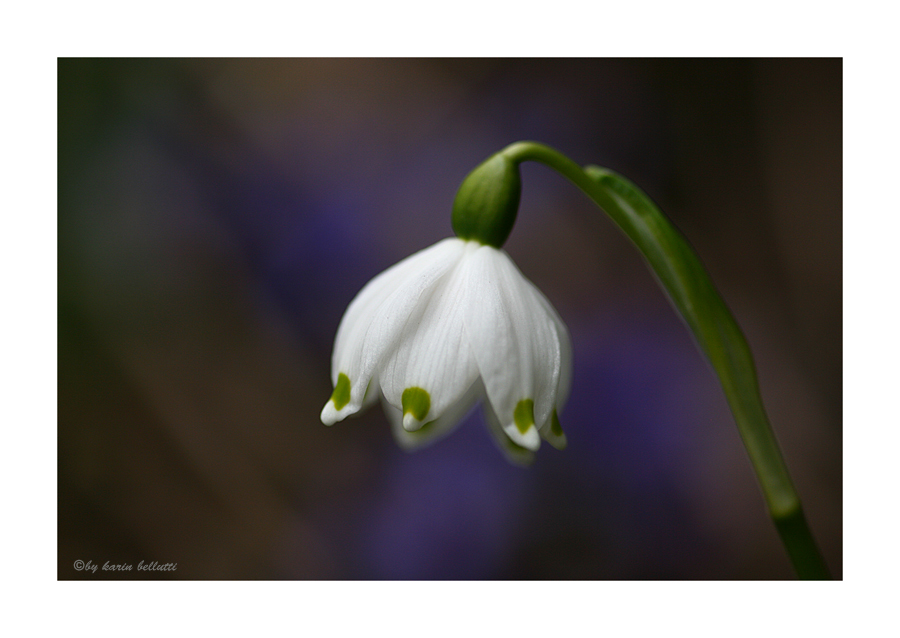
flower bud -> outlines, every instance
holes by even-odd
[[[509,236],[515,221],[521,193],[521,181],[517,163],[499,153],[490,157],[472,171],[463,181],[455,197],[452,214],[452,227],[457,236],[464,240],[476,240],[482,244],[500,248]]]

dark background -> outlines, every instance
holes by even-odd
[[[532,469],[508,466],[475,413],[449,438],[413,455],[396,448],[379,407],[327,429],[317,418],[330,392],[331,343],[344,308],[366,281],[396,261],[449,235],[451,199],[465,174],[490,154],[521,138],[551,144],[581,164],[595,163],[623,173],[647,191],[694,245],[742,327],[756,356],[764,398],[811,523],[834,576],[842,577],[842,333],[841,296],[842,60],[521,60],[517,59],[59,60],[59,213],[58,578],[281,579],[780,579],[792,576],[716,379],[634,248],[580,192],[543,166],[526,164],[519,221],[504,248],[553,303],[573,334],[575,373],[572,396],[560,418],[570,441],[565,453],[543,446]],[[74,562],[177,563],[177,572],[90,574],[74,570]]]

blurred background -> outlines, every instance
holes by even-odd
[[[693,244],[743,329],[757,360],[763,396],[813,530],[834,575],[842,578],[842,60],[667,60],[473,59],[117,60],[59,59],[59,190],[58,578],[287,579],[780,579],[793,577],[716,379],[633,246],[577,189],[541,165],[525,164],[519,221],[504,249],[551,300],[569,327],[574,345],[574,391],[560,418],[570,443],[563,453],[544,445],[530,470],[511,466],[494,446],[477,410],[447,439],[411,455],[396,447],[380,407],[326,429],[318,416],[330,393],[330,356],[337,325],[349,301],[370,278],[402,258],[449,235],[451,201],[462,178],[488,155],[519,139],[533,139],[554,146],[581,164],[594,163],[620,172],[646,190]],[[174,572],[84,573],[72,568],[76,559],[101,564],[178,563]]]

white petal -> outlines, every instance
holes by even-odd
[[[507,434],[489,403],[485,402],[483,411],[488,429],[497,446],[507,459],[512,463],[524,467],[529,465],[534,461],[535,453],[529,449],[521,446],[514,442]]]
[[[547,298],[534,286],[535,293],[554,325],[560,347],[560,367],[555,406],[557,410],[561,411],[568,399],[570,393],[573,374],[573,358],[571,340],[568,330],[561,318]]]
[[[448,407],[440,417],[434,421],[426,423],[423,427],[414,431],[408,431],[403,424],[403,416],[400,409],[392,405],[382,396],[382,401],[385,412],[391,422],[392,432],[398,444],[405,450],[412,450],[426,446],[448,435],[458,426],[480,397],[483,390],[480,384],[476,382],[452,405]]]
[[[573,372],[572,349],[570,337],[567,329],[556,311],[547,299],[540,292],[536,290],[544,308],[553,320],[556,333],[560,343],[560,376],[557,388],[555,404],[555,409],[551,414],[551,418],[547,419],[539,428],[541,437],[546,440],[557,449],[565,449],[567,442],[566,436],[562,431],[558,419],[558,414],[561,413],[570,393]],[[554,416],[557,420],[555,429],[553,426]]]
[[[478,378],[478,370],[466,337],[464,326],[464,315],[469,304],[476,303],[468,279],[468,261],[464,257],[436,283],[428,293],[428,298],[418,323],[410,325],[397,345],[381,367],[381,387],[387,401],[397,408],[402,408],[402,396],[408,388],[421,388],[429,395],[430,410],[416,419],[411,413],[404,414],[404,424],[407,430],[415,430],[424,423],[440,418],[451,405],[456,403]],[[478,248],[478,244],[468,243],[467,254]]]
[[[320,419],[324,424],[329,426],[342,419],[346,416],[346,414],[342,414],[337,410],[333,401],[330,397],[320,413]]]
[[[321,413],[324,423],[340,420],[360,409],[367,391],[379,365],[394,348],[410,324],[415,325],[423,309],[420,302],[434,283],[442,277],[461,257],[466,243],[456,238],[449,238],[414,254],[377,276],[360,291],[350,304],[338,328],[332,360],[332,382],[337,386],[340,373],[346,374],[350,382],[350,400],[339,411],[330,399]]]
[[[560,425],[555,410],[550,419],[539,428],[540,437],[545,440],[557,449],[564,450],[567,446],[567,438]]]
[[[516,426],[516,410],[523,401],[533,400],[533,423],[541,425],[549,420],[556,405],[562,359],[561,339],[558,333],[555,313],[549,314],[544,297],[518,270],[505,252],[483,245],[468,257],[473,291],[478,303],[467,306],[465,322],[469,342],[491,404],[505,432],[519,445],[536,451],[540,441],[535,424],[522,433]]]

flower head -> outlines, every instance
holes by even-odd
[[[556,415],[567,399],[571,378],[571,349],[567,330],[548,300],[521,273],[503,250],[471,239],[449,238],[410,256],[370,281],[349,304],[338,329],[332,360],[333,393],[320,415],[327,426],[363,409],[381,397],[397,442],[406,449],[416,448],[449,433],[479,399],[484,399],[486,422],[501,448],[513,462],[528,463],[543,439],[561,450],[567,443]]]

